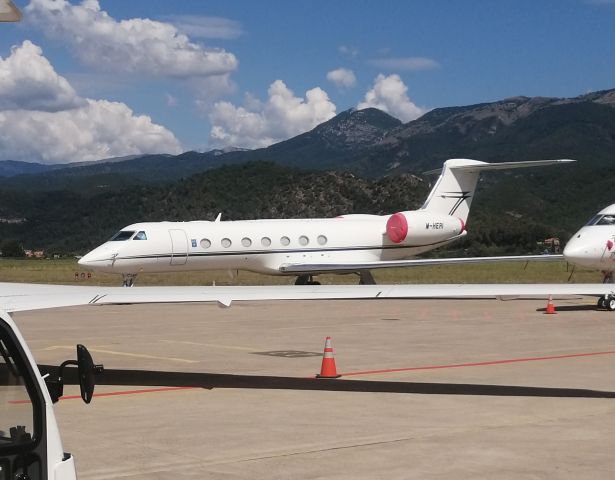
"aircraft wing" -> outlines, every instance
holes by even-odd
[[[526,255],[522,256],[504,256],[482,257],[442,258],[400,260],[392,261],[381,261],[357,263],[345,262],[332,263],[298,264],[285,264],[280,267],[280,271],[285,273],[292,274],[323,273],[330,272],[355,272],[363,270],[368,270],[386,268],[420,266],[456,264],[487,263],[492,263],[518,261],[524,262],[533,261],[558,261],[563,260],[563,255]]]
[[[233,301],[295,300],[393,299],[440,298],[490,298],[507,297],[542,298],[580,295],[597,296],[615,293],[615,285],[611,284],[417,284],[395,285],[320,285],[233,286],[130,287],[110,287],[0,283],[0,309],[10,312],[69,306],[114,304],[213,302],[229,307]]]

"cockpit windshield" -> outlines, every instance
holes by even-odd
[[[130,239],[135,233],[134,231],[120,231],[110,238],[109,241],[125,241]]]
[[[587,226],[602,225],[615,225],[615,215],[605,214],[600,214],[595,216],[585,225]]]
[[[134,236],[133,240],[147,240],[147,236],[145,232],[144,231],[140,231]]]

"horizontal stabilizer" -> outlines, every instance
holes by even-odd
[[[487,170],[498,170],[520,168],[536,167],[576,162],[576,160],[570,159],[555,159],[553,160],[546,160],[526,161],[493,163],[481,162],[476,162],[465,164],[449,164],[448,168],[459,171],[472,172],[479,172]],[[441,173],[442,169],[440,168],[423,173],[426,175]]]

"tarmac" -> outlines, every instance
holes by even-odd
[[[595,311],[593,299],[573,298],[556,302],[557,315],[545,315],[543,300],[410,300],[244,302],[225,309],[212,304],[91,306],[16,313],[14,317],[39,364],[56,364],[75,355],[75,343],[86,344],[97,363],[103,363],[107,370],[118,369],[292,377],[333,387],[352,380],[384,381],[391,393],[368,391],[360,383],[356,391],[321,391],[276,389],[98,385],[91,405],[82,404],[76,387],[68,387],[55,408],[65,449],[74,455],[80,480],[132,479],[475,479],[586,479],[612,478],[615,467],[615,398],[592,398],[615,396],[615,312]],[[331,335],[339,380],[318,380],[325,336]]]

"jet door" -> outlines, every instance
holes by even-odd
[[[186,234],[184,230],[178,229],[170,229],[169,232],[171,240],[171,246],[172,252],[170,264],[173,265],[182,265],[186,264],[188,256],[188,239]]]

